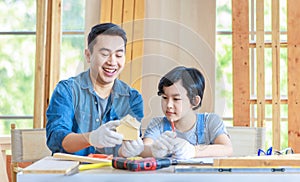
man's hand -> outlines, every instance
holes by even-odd
[[[184,139],[178,137],[176,138],[175,139],[175,143],[176,143],[173,149],[174,154],[175,158],[180,159],[187,159],[194,158],[195,156],[195,146],[191,144],[187,141]]]
[[[159,157],[164,157],[169,154],[172,153],[174,146],[174,140],[176,136],[176,132],[166,131],[156,140],[154,142],[151,146],[152,155],[155,157],[161,158]]]
[[[124,157],[133,157],[139,155],[142,151],[143,153],[144,147],[144,146],[143,142],[141,138],[136,139],[138,140],[127,141],[123,141],[122,145],[121,149],[120,147],[121,155]]]
[[[113,147],[117,145],[122,143],[123,137],[124,136],[120,134],[115,131],[116,127],[120,124],[120,121],[118,120],[113,120],[115,121],[110,121],[107,123],[103,125],[102,125],[98,128],[90,133],[89,138],[89,143],[93,146],[100,148],[105,147]]]

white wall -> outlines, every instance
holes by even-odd
[[[162,115],[160,103],[160,97],[157,96],[157,87],[159,79],[172,68],[179,65],[198,68],[204,74],[206,81],[206,88],[200,112],[207,111],[209,112],[214,111],[215,71],[215,15],[215,1],[211,0],[146,0],[145,25],[144,54],[143,61],[142,90],[142,94],[144,98],[145,106],[145,117],[143,120],[143,128],[145,128],[152,117]]]

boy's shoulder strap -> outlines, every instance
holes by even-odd
[[[163,132],[168,131],[172,131],[172,128],[170,123],[166,117],[164,117],[163,120]]]
[[[204,122],[204,115],[205,117],[204,113],[199,113],[201,114],[197,114],[197,125],[196,130],[197,128],[197,138],[198,142],[197,143],[201,142],[203,136],[204,130],[204,125],[205,127]]]

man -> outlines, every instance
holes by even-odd
[[[127,40],[125,31],[115,24],[109,23],[94,25],[88,36],[88,47],[85,51],[85,57],[90,66],[88,70],[74,77],[59,82],[54,91],[48,108],[46,113],[47,117],[47,123],[46,127],[47,135],[47,145],[53,153],[58,152],[71,153],[84,156],[93,153],[113,154],[115,156],[132,157],[140,154],[144,148],[142,140],[139,138],[134,141],[123,141],[123,136],[114,130],[121,122],[118,120],[129,114],[140,121],[143,117],[143,101],[141,96],[138,91],[132,88],[117,78],[123,69],[125,64],[125,51]]]

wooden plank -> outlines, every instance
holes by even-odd
[[[51,24],[51,44],[50,63],[50,74],[49,99],[51,96],[51,94],[59,81],[60,77],[60,59],[61,51],[60,53],[61,45],[61,8],[62,0],[52,0],[52,4],[51,17],[52,15]]]
[[[58,174],[69,174],[73,172],[78,170],[79,162],[79,161],[66,161],[56,159],[56,160],[52,157],[49,156],[42,159],[23,169],[22,172],[25,174],[33,174],[31,173],[40,174],[49,174],[53,173]]]
[[[280,41],[280,48],[287,48],[287,42],[285,41]],[[265,42],[264,44],[265,48],[272,48],[272,42]],[[256,48],[257,47],[256,42],[250,42],[249,46],[251,47],[249,48]]]
[[[288,49],[288,130],[289,146],[293,148],[295,152],[300,152],[300,102],[300,91],[299,93],[300,87],[300,68],[299,70],[300,64],[300,38],[299,34],[300,30],[300,9],[296,5],[298,2],[298,0],[288,0],[287,3],[287,7],[288,25],[287,29]]]
[[[100,13],[100,23],[102,23],[111,22],[112,12],[112,0],[101,0]]]
[[[250,126],[250,106],[249,102],[250,96],[250,89],[249,66],[249,5],[249,0],[232,0],[232,32],[233,56],[232,54],[233,60],[233,126]]]
[[[131,84],[131,71],[132,73],[131,66],[132,54],[133,48],[132,50],[133,32],[133,26],[134,8],[134,0],[126,0],[125,2],[124,0],[123,15],[123,22],[122,26],[123,28],[126,32],[127,36],[126,55],[126,60],[124,69],[120,75],[120,79],[129,84],[130,86]]]
[[[272,0],[272,123],[272,133],[273,137],[272,146],[277,149],[281,149],[280,144],[281,143],[280,136],[281,132],[280,131],[280,25],[279,0]]]
[[[109,159],[95,158],[85,156],[81,156],[69,154],[63,153],[55,153],[54,152],[53,157],[57,159],[70,160],[82,162],[93,163],[109,162],[113,161]]]
[[[48,1],[47,12],[47,27],[46,32],[47,30],[46,43],[46,54],[45,58],[46,62],[45,67],[45,88],[44,99],[45,97],[44,106],[44,114],[45,112],[48,107],[51,95],[55,87],[59,80],[60,64],[60,59],[61,37],[61,0],[50,0]],[[45,119],[43,127],[45,127],[46,123]]]
[[[144,35],[144,25],[145,1],[143,0],[135,0],[134,14],[134,18],[133,39],[133,45],[132,62],[132,87],[133,87],[139,91],[142,92],[141,87],[142,89],[142,68],[144,45],[143,41]]]
[[[35,83],[34,96],[34,125],[33,123],[34,128],[41,128],[44,124],[45,116],[45,112],[44,108],[45,104],[45,85],[46,85],[44,77],[45,73],[45,69],[46,41],[46,26],[45,28],[46,22],[47,6],[46,1],[37,1],[37,14],[36,35],[36,42],[35,75],[35,80],[34,85]]]
[[[214,159],[213,167],[217,167],[276,167],[281,166],[279,167],[286,166],[290,166],[296,167],[300,166],[300,154],[291,154],[287,155],[280,155],[262,156],[242,157],[236,157],[220,158]]]
[[[259,0],[261,1],[256,1],[256,28],[257,28],[256,32],[256,36],[257,44],[256,51],[257,71],[257,123],[257,127],[262,127],[264,126],[265,116],[265,65],[264,67],[265,62],[264,53],[265,49],[264,44],[264,33],[265,35],[264,28],[264,1]]]
[[[121,25],[123,21],[123,0],[113,0],[112,3],[112,13],[111,22],[116,24]]]

